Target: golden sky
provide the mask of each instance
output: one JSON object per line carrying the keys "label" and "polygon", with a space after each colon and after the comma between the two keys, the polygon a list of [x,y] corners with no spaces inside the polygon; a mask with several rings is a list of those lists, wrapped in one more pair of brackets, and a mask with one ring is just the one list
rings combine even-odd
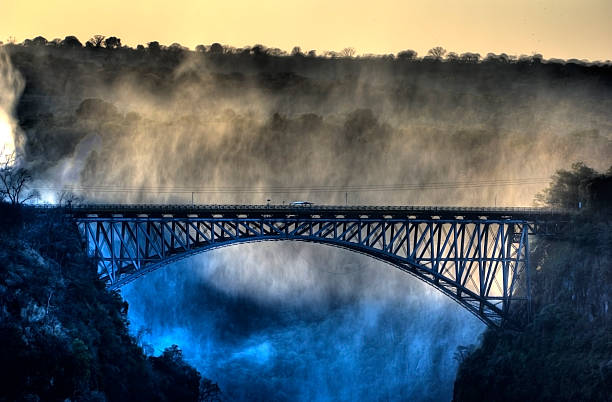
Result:
{"label": "golden sky", "polygon": [[49,39],[75,34],[83,42],[95,34],[120,36],[123,43],[131,46],[156,40],[166,45],[176,42],[188,47],[216,42],[240,47],[257,43],[290,51],[296,45],[305,50],[315,49],[320,53],[325,50],[339,51],[346,47],[354,47],[358,54],[373,53],[377,54],[394,53],[406,49],[413,49],[423,56],[429,48],[439,45],[454,52],[505,53],[514,55],[540,53],[546,58],[605,60],[612,58],[612,0],[421,0],[417,1],[401,0],[262,0],[258,1],[240,0],[205,1],[187,0],[108,0],[98,1],[40,0],[0,0],[0,40],[4,41],[12,35],[18,42],[41,35]]}

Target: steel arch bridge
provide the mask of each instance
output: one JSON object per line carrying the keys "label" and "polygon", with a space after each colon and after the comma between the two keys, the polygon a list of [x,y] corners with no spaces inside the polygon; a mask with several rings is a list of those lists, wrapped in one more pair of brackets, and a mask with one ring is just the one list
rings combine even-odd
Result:
{"label": "steel arch bridge", "polygon": [[98,275],[113,290],[147,273],[183,258],[212,249],[242,243],[275,240],[290,240],[320,243],[355,251],[388,263],[432,285],[462,305],[490,326],[502,326],[507,323],[511,306],[530,307],[529,255],[529,236],[535,234],[554,234],[561,231],[566,220],[563,213],[548,210],[519,208],[378,207],[231,205],[187,206],[183,205],[83,205],[70,208],[68,212],[76,222],[88,252],[98,260]]}

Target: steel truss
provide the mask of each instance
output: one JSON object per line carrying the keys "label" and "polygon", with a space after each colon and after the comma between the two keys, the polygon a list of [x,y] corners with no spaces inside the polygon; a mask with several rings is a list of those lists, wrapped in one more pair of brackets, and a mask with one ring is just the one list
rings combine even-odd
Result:
{"label": "steel truss", "polygon": [[116,289],[147,273],[185,257],[212,249],[240,243],[273,240],[294,240],[327,244],[365,254],[388,263],[432,285],[462,305],[490,326],[501,326],[507,323],[511,305],[528,306],[530,298],[529,279],[529,236],[534,226],[522,219],[456,219],[377,217],[373,218],[304,216],[276,216],[263,214],[257,217],[235,216],[230,217],[200,216],[120,216],[114,215],[100,216],[82,215],[74,217],[90,254],[97,258],[99,277],[106,281],[111,289]]}

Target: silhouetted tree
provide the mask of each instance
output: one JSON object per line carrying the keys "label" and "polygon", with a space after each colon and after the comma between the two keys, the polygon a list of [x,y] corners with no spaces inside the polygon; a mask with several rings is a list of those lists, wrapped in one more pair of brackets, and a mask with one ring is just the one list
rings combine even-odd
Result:
{"label": "silhouetted tree", "polygon": [[188,51],[189,50],[188,48],[181,45],[181,44],[174,42],[176,43],[172,43],[168,48],[169,51],[176,53],[180,53],[184,51]]}
{"label": "silhouetted tree", "polygon": [[485,59],[484,58],[484,62],[498,64],[504,63],[508,63],[509,61],[509,56],[504,53],[497,55],[493,53],[488,53]]}
{"label": "silhouetted tree", "polygon": [[260,44],[255,44],[251,49],[252,54],[255,56],[262,56],[266,54],[266,47]]}
{"label": "silhouetted tree", "polygon": [[323,57],[332,58],[336,58],[338,57],[338,53],[335,51],[329,50],[327,50],[323,52]]}
{"label": "silhouetted tree", "polygon": [[104,41],[105,47],[109,49],[113,49],[120,48],[121,46],[121,40],[118,38],[114,36],[112,36],[110,37],[105,39]]}
{"label": "silhouetted tree", "polygon": [[35,46],[43,46],[47,45],[48,42],[47,39],[41,36],[38,36],[33,39],[32,40],[32,45]]}
{"label": "silhouetted tree", "polygon": [[402,51],[397,54],[397,58],[403,60],[412,60],[416,59],[417,55],[417,52],[413,50],[409,49]]}
{"label": "silhouetted tree", "polygon": [[81,203],[84,199],[82,196],[78,195],[71,191],[67,190],[63,190],[59,192],[58,192],[56,198],[57,196],[57,204],[62,205],[70,206],[71,205],[75,205]]}
{"label": "silhouetted tree", "polygon": [[200,385],[201,377],[198,371],[184,362],[182,352],[177,345],[172,345],[164,350],[160,356],[150,358],[153,367],[162,377],[159,383],[160,390],[169,401],[197,400],[200,393]]}
{"label": "silhouetted tree", "polygon": [[286,54],[287,53],[283,50],[279,48],[268,48],[266,54],[267,52],[267,55],[276,57],[285,56]]}
{"label": "silhouetted tree", "polygon": [[356,53],[355,49],[351,47],[346,47],[348,48],[344,48],[340,53],[340,56],[349,58],[353,57]]}
{"label": "silhouetted tree", "polygon": [[458,54],[454,52],[449,52],[446,57],[447,60],[451,62],[456,62],[460,59]]}
{"label": "silhouetted tree", "polygon": [[161,51],[161,47],[158,41],[153,41],[148,43],[148,52],[152,55],[159,55]]}
{"label": "silhouetted tree", "polygon": [[582,162],[577,162],[572,165],[571,170],[559,170],[554,174],[552,184],[542,193],[537,195],[536,200],[554,206],[575,209],[580,206],[584,208],[605,206],[612,203],[612,175],[608,174],[600,174],[593,169],[587,166]]}
{"label": "silhouetted tree", "polygon": [[291,54],[293,56],[303,56],[303,54],[300,47],[298,46],[296,46],[292,49]]}
{"label": "silhouetted tree", "polygon": [[467,52],[460,55],[460,59],[462,62],[469,63],[476,63],[478,62],[480,58],[480,54],[476,53],[471,53]]}
{"label": "silhouetted tree", "polygon": [[92,47],[98,48],[102,47],[105,37],[104,35],[94,35],[93,37],[89,39],[87,43],[90,44],[91,44]]}
{"label": "silhouetted tree", "polygon": [[10,154],[12,155],[7,156],[5,161],[0,170],[0,197],[3,201],[7,201],[14,205],[23,203],[38,196],[37,192],[28,189],[28,185],[31,181],[32,177],[30,173],[27,169],[15,166],[16,158],[15,153]]}
{"label": "silhouetted tree", "polygon": [[66,48],[80,48],[82,47],[82,43],[74,36],[67,36],[61,41],[60,46]]}
{"label": "silhouetted tree", "polygon": [[209,49],[209,53],[214,54],[222,54],[223,52],[223,47],[221,44],[217,43],[213,43],[210,47]]}
{"label": "silhouetted tree", "polygon": [[202,378],[200,385],[200,389],[199,402],[217,402],[222,400],[222,394],[221,390],[217,384],[206,378]]}
{"label": "silhouetted tree", "polygon": [[444,56],[446,54],[446,50],[443,48],[439,46],[433,48],[428,51],[428,56],[429,56],[437,60],[441,60]]}

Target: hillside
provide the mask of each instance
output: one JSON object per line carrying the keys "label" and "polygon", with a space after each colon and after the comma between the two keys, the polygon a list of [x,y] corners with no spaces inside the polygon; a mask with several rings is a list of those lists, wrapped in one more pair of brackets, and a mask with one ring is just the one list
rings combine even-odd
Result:
{"label": "hillside", "polygon": [[[592,65],[578,61],[544,60],[539,56],[510,57],[503,55],[420,58],[408,51],[397,55],[355,57],[296,53],[289,55],[260,45],[239,49],[214,44],[191,51],[177,45],[165,47],[153,42],[135,49],[118,46],[84,47],[70,38],[48,43],[41,39],[3,46],[20,77],[23,89],[14,107],[20,129],[17,146],[42,187],[75,186],[91,199],[123,201],[188,202],[191,195],[147,190],[162,188],[270,187],[355,186],[386,184],[514,182],[522,184],[526,178],[546,179],[569,163],[581,160],[598,169],[606,169],[612,150],[612,125],[609,112],[612,108],[612,65]],[[451,205],[529,205],[542,180],[507,189],[480,186],[478,194],[458,186],[412,192],[359,192],[352,195],[353,202]],[[265,202],[266,195],[233,193],[196,193],[196,202]],[[345,192],[296,193],[293,197],[328,203],[345,201]],[[116,192],[97,192],[90,189],[103,186],[129,190]]]}
{"label": "hillside", "polygon": [[565,207],[576,205],[578,200],[582,200],[585,209],[572,220],[567,232],[556,238],[537,238],[532,253],[532,290],[535,315],[528,323],[523,333],[488,329],[479,345],[459,349],[457,356],[461,362],[455,383],[454,401],[479,401],[486,394],[489,401],[610,401],[612,385],[612,312],[610,308],[610,296],[612,292],[612,170],[605,174],[600,174],[581,164],[575,164],[572,170],[559,172],[550,188],[542,198],[549,204]]}
{"label": "hillside", "polygon": [[107,291],[104,284],[97,279],[95,264],[82,251],[76,229],[69,221],[65,221],[60,211],[35,211],[27,207],[13,206],[2,203],[0,207],[0,351],[3,363],[0,369],[0,400],[57,401],[71,400],[86,401],[184,401],[215,400],[201,398],[205,393],[213,398],[218,395],[216,386],[183,361],[181,351],[176,346],[166,349],[159,357],[147,357],[128,331],[127,312],[128,307],[118,294]]}

